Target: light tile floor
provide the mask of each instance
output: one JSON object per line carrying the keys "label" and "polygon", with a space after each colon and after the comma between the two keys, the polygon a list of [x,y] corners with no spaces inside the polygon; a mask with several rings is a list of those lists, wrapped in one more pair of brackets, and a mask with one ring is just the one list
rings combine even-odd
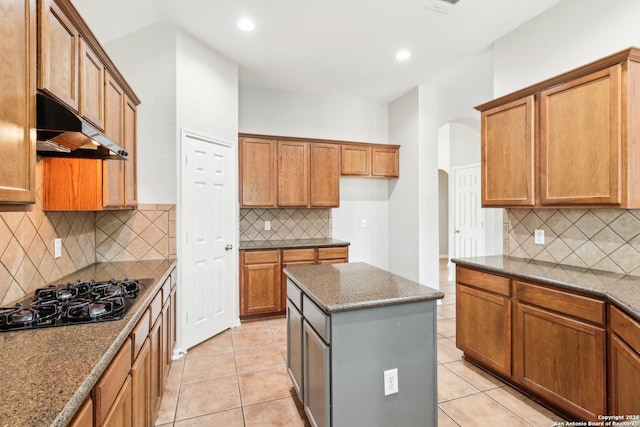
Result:
{"label": "light tile floor", "polygon": [[[305,427],[309,425],[293,391],[286,369],[286,326],[285,319],[243,323],[240,327],[221,334],[189,350],[185,358],[173,362],[159,413],[155,426],[192,427]],[[455,318],[455,284],[447,280],[446,261],[440,260],[440,289],[446,294],[442,304],[437,307],[438,408],[438,427],[509,426],[551,427],[561,419],[515,390],[463,360],[461,352],[455,346],[456,323]]]}

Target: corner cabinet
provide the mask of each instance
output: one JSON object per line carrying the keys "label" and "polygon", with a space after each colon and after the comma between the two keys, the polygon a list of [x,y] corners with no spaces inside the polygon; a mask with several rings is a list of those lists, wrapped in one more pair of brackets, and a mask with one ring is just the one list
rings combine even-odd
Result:
{"label": "corner cabinet", "polygon": [[4,122],[0,131],[0,156],[3,160],[3,166],[0,170],[0,204],[19,204],[34,203],[36,198],[35,173],[36,154],[35,147],[35,126],[36,48],[36,0],[9,0],[3,2],[0,24],[2,35],[0,39],[0,57],[7,59],[0,66],[0,116]]}
{"label": "corner cabinet", "polygon": [[636,95],[640,90],[640,50],[631,48],[476,107],[482,114],[482,205],[492,207],[597,207],[640,208],[640,172],[634,167],[640,159],[640,147],[635,142],[635,136],[640,130],[640,123],[635,119],[640,113],[640,100]]}
{"label": "corner cabinet", "polygon": [[[607,331],[606,302],[579,293],[478,270],[457,266],[456,304],[457,328],[456,344],[463,352],[466,359],[482,366],[506,381],[532,394],[555,409],[572,418],[596,421],[601,414],[624,414],[607,407],[608,394],[612,396],[611,391],[607,392]],[[609,387],[618,390],[623,400],[631,398],[635,405],[634,415],[640,409],[636,395],[625,384],[628,378],[640,374],[640,366],[629,368],[634,359],[624,352],[615,368],[609,367],[609,375],[612,380],[612,369],[617,369],[626,377],[622,383],[609,382]],[[614,345],[611,351],[610,362],[621,354]],[[624,333],[629,326],[618,328]],[[612,332],[611,343],[617,339]]]}

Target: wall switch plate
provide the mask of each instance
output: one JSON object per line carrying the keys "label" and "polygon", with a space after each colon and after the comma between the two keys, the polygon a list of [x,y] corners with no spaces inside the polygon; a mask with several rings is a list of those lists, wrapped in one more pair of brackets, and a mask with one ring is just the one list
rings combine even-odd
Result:
{"label": "wall switch plate", "polygon": [[398,369],[397,368],[385,371],[384,372],[384,395],[386,396],[398,393]]}
{"label": "wall switch plate", "polygon": [[367,221],[366,219],[362,219],[361,223],[361,227],[364,228],[368,227],[367,226]]}
{"label": "wall switch plate", "polygon": [[54,239],[54,258],[56,258],[56,259],[61,257],[61,250],[62,246],[61,242],[61,238],[58,238]]}
{"label": "wall switch plate", "polygon": [[267,231],[271,230],[271,222],[267,220],[268,221],[264,221],[264,230]]}
{"label": "wall switch plate", "polygon": [[538,229],[537,228],[534,232],[534,243],[537,244],[544,245],[545,238],[544,237],[544,230]]}

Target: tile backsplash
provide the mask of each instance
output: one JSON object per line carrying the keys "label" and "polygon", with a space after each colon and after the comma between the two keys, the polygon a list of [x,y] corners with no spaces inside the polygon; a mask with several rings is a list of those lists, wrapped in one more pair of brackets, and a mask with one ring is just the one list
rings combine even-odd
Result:
{"label": "tile backsplash", "polygon": [[[0,304],[4,306],[16,302],[37,288],[42,287],[93,263],[105,261],[172,258],[176,256],[176,240],[175,205],[140,205],[138,210],[99,212],[43,212],[42,203],[43,166],[39,157],[36,166],[36,178],[37,196],[35,204],[20,208],[0,206]],[[54,238],[62,238],[62,252],[60,258],[54,259]]]}
{"label": "tile backsplash", "polygon": [[[564,209],[558,210],[534,209],[507,209],[505,216],[505,254],[512,256],[559,263],[576,266],[636,275],[640,275],[640,210],[602,209]],[[542,229],[545,233],[545,245],[534,244],[533,234],[535,229]]]}
{"label": "tile backsplash", "polygon": [[150,204],[140,204],[136,210],[97,212],[96,217],[96,262],[143,260],[170,258],[176,257],[176,205]]}
{"label": "tile backsplash", "polygon": [[[240,241],[291,239],[330,238],[332,234],[331,209],[304,209],[240,209]],[[271,230],[264,230],[265,221],[271,221]]]}

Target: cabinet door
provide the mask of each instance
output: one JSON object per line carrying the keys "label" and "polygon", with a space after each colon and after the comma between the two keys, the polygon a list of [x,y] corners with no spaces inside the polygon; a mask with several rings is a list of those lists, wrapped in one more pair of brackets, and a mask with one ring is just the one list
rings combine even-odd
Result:
{"label": "cabinet door", "polygon": [[137,203],[137,136],[137,110],[134,102],[125,96],[124,113],[123,148],[128,152],[129,156],[128,160],[122,161],[124,169],[124,205],[127,207],[137,207]]}
{"label": "cabinet door", "polygon": [[164,307],[162,312],[164,333],[163,336],[163,377],[166,379],[168,375],[171,364],[172,358],[171,359],[173,348],[172,342],[173,332],[173,323],[172,312],[173,314],[172,298],[169,298]]}
{"label": "cabinet door", "polygon": [[77,412],[72,420],[69,424],[69,427],[93,427],[93,405],[92,401],[90,397],[88,397]]}
{"label": "cabinet door", "polygon": [[249,138],[240,138],[240,167],[241,207],[275,207],[277,200],[276,186],[277,164],[276,141],[272,140]]}
{"label": "cabinet door", "polygon": [[[105,134],[119,144],[123,146],[124,113],[125,97],[124,91],[114,79],[107,72],[105,87]],[[124,165],[127,161],[119,160],[103,160],[103,207],[123,207],[125,198],[124,193]]]}
{"label": "cabinet door", "polygon": [[76,210],[91,211],[100,210],[102,206],[102,199],[100,190],[102,181],[102,164],[100,160],[45,157],[44,162],[43,209],[57,211],[72,211]]}
{"label": "cabinet door", "polygon": [[499,295],[471,288],[458,283],[456,287],[456,344],[464,353],[491,368],[507,376],[511,376],[511,302],[509,298]]}
{"label": "cabinet door", "polygon": [[132,417],[134,426],[148,426],[152,425],[151,391],[151,364],[150,341],[147,337],[131,369],[132,403]]}
{"label": "cabinet door", "polygon": [[56,3],[54,0],[39,0],[40,19],[39,24],[39,64],[38,87],[50,93],[74,110],[78,112],[79,102],[79,74],[78,70],[79,46],[79,33],[77,29]]}
{"label": "cabinet door", "polygon": [[80,70],[79,76],[80,94],[79,112],[81,116],[91,122],[102,131],[104,127],[104,66],[98,57],[82,38],[80,41],[80,60],[79,64]]}
{"label": "cabinet door", "polygon": [[272,263],[248,265],[243,266],[243,272],[241,295],[241,315],[261,314],[270,313],[277,313],[283,311],[281,296],[280,264],[279,263]]}
{"label": "cabinet door", "polygon": [[151,371],[150,378],[150,405],[152,412],[152,419],[154,419],[158,411],[161,401],[161,397],[164,390],[164,380],[163,376],[164,370],[162,360],[163,362],[162,343],[163,339],[162,316],[160,315],[155,322],[149,334],[150,342],[150,367]]}
{"label": "cabinet door", "polygon": [[534,96],[528,97],[482,112],[481,118],[482,124],[481,166],[482,172],[482,206],[533,206],[535,202],[534,195],[534,142],[535,138],[534,117]]}
{"label": "cabinet door", "polygon": [[629,346],[616,335],[612,333],[610,341],[609,380],[610,393],[609,398],[609,413],[623,415],[638,415],[640,408],[640,393],[638,393],[637,387],[640,382],[640,355]]}
{"label": "cabinet door", "polygon": [[516,327],[514,351],[514,378],[533,392],[580,418],[594,420],[606,412],[605,351],[605,329],[524,304],[516,303]]}
{"label": "cabinet door", "polygon": [[371,173],[373,176],[384,177],[399,177],[399,149],[382,147],[372,147],[372,160]]}
{"label": "cabinet door", "polygon": [[35,203],[35,165],[36,161],[35,138],[31,131],[35,126],[35,102],[36,32],[36,6],[34,0],[4,0],[0,17],[0,26],[2,33],[0,40],[0,58],[5,59],[0,66],[0,116],[4,123],[0,128],[0,157],[4,163],[0,171],[0,203]]}
{"label": "cabinet door", "polygon": [[278,198],[277,203],[279,207],[305,207],[309,206],[309,144],[302,142],[282,142],[281,140],[278,144]]}
{"label": "cabinet door", "polygon": [[338,207],[340,199],[339,194],[340,163],[340,146],[329,144],[310,144],[310,203],[311,207]]}
{"label": "cabinet door", "polygon": [[299,310],[295,307],[291,301],[287,301],[287,368],[295,390],[301,403],[304,402],[303,395],[303,375],[302,342],[303,324],[302,315]]}
{"label": "cabinet door", "polygon": [[305,412],[312,425],[316,427],[329,427],[331,423],[330,413],[331,401],[330,354],[330,349],[308,323],[304,320],[303,325],[303,403]]}
{"label": "cabinet door", "polygon": [[132,398],[131,377],[128,376],[124,384],[105,419],[102,425],[104,427],[132,427]]}
{"label": "cabinet door", "polygon": [[350,145],[341,145],[341,151],[342,155],[341,162],[341,174],[345,175],[366,176],[371,174],[371,151],[370,147]]}
{"label": "cabinet door", "polygon": [[540,98],[540,170],[541,204],[548,205],[576,204],[581,205],[617,205],[621,203],[621,119],[621,65],[617,65],[542,92]]}

